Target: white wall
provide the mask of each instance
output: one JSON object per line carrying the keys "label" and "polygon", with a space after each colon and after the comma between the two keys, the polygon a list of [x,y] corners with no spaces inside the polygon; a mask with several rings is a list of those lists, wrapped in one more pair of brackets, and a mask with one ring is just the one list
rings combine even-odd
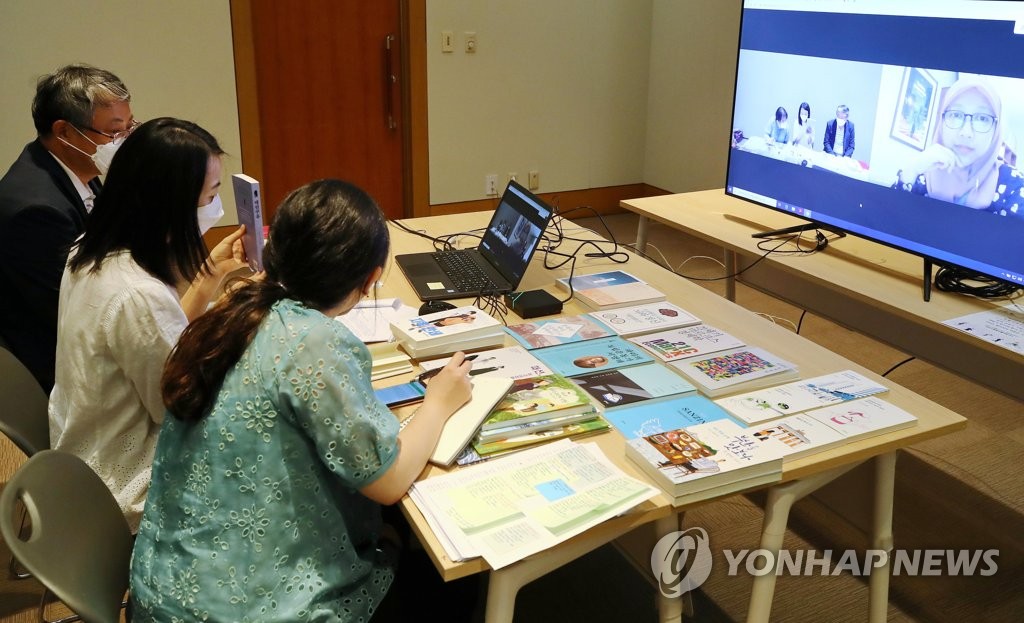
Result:
{"label": "white wall", "polygon": [[685,192],[723,187],[725,179],[734,82],[739,34],[740,2],[733,0],[654,0],[652,34],[650,49],[650,85],[647,109],[644,182],[672,192]]}
{"label": "white wall", "polygon": [[[223,200],[226,206],[234,205],[228,176],[242,169],[234,75],[229,5],[227,0],[175,0],[168,2],[129,0],[1,0],[0,5],[0,112],[0,171],[4,172],[35,134],[31,116],[31,103],[37,79],[68,63],[85,63],[108,69],[120,77],[132,93],[132,109],[137,119],[144,120],[160,116],[173,116],[193,120],[214,134],[225,151]],[[220,223],[235,222],[232,213]]]}
{"label": "white wall", "polygon": [[[431,204],[484,199],[484,176],[497,173],[501,187],[508,172],[518,172],[523,183],[529,170],[540,171],[541,193],[643,182],[647,124],[648,63],[652,20],[652,0],[430,0],[427,4],[427,42],[430,188]],[[455,32],[455,53],[441,53],[441,31]],[[477,32],[478,50],[474,55],[464,53],[464,32]]]}

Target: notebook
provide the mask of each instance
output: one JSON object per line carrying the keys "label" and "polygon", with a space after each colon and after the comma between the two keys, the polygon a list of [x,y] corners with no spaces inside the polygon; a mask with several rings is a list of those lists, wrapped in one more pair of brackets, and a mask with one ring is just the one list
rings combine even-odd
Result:
{"label": "notebook", "polygon": [[513,291],[517,288],[552,216],[552,210],[535,195],[514,181],[510,181],[494,214],[477,248],[451,251],[401,254],[394,259],[422,301],[460,298],[485,294],[501,294]]}

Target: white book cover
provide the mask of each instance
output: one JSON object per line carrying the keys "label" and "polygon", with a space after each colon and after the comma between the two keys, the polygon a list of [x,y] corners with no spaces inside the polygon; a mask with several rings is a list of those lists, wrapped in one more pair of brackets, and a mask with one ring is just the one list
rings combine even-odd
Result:
{"label": "white book cover", "polygon": [[[616,270],[586,275],[573,276],[571,280],[574,297],[591,307],[597,309],[608,309],[664,300],[666,295],[632,275],[623,271]],[[570,291],[570,278],[561,278],[555,281],[562,290]]]}
{"label": "white book cover", "polygon": [[243,245],[250,268],[255,272],[263,271],[262,256],[264,243],[263,230],[262,202],[260,196],[259,183],[256,179],[244,174],[232,174],[232,182],[238,223],[245,226],[245,233],[243,237]]}
{"label": "white book cover", "polygon": [[697,386],[702,393],[711,397],[716,397],[725,393],[746,391],[788,381],[798,377],[795,365],[778,357],[764,349],[747,347],[713,354],[708,356],[679,360],[670,364]]}
{"label": "white book cover", "polygon": [[751,425],[788,415],[838,403],[853,400],[888,391],[886,387],[852,370],[843,371],[727,397],[716,400],[718,404],[739,419]]}
{"label": "white book cover", "polygon": [[459,340],[497,333],[503,333],[500,322],[485,312],[474,306],[467,306],[391,322],[392,331],[398,341],[411,346],[415,350]]}
{"label": "white book cover", "polygon": [[830,426],[812,417],[807,412],[778,419],[748,428],[747,430],[756,440],[763,441],[774,438],[786,446],[785,460],[793,460],[817,452],[823,451],[845,442],[846,438]]}
{"label": "white book cover", "polygon": [[[472,362],[472,375],[477,376],[497,376],[515,379],[521,379],[549,375],[553,371],[521,346],[510,346],[476,353],[476,357]],[[424,372],[442,367],[449,361],[451,357],[420,362]]]}
{"label": "white book cover", "polygon": [[806,412],[808,416],[831,427],[843,436],[847,442],[916,425],[916,417],[902,409],[875,396],[843,403]]}
{"label": "white book cover", "polygon": [[695,325],[701,323],[699,319],[685,310],[669,302],[659,302],[618,308],[611,310],[596,311],[588,314],[621,335],[631,335],[676,327]]}
{"label": "white book cover", "polygon": [[445,423],[438,441],[430,457],[430,462],[444,466],[450,465],[474,437],[483,421],[487,418],[493,408],[505,395],[512,385],[512,379],[499,377],[474,377],[472,381],[473,387],[470,401],[457,410]]}
{"label": "white book cover", "polygon": [[663,361],[668,362],[741,347],[745,345],[743,341],[715,327],[704,323],[628,338]]}

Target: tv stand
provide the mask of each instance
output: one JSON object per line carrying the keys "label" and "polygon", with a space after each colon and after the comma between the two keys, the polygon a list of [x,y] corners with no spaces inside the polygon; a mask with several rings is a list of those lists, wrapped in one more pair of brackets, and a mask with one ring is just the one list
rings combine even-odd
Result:
{"label": "tv stand", "polygon": [[926,258],[923,261],[923,268],[924,272],[923,279],[923,299],[926,303],[930,301],[931,293],[931,288],[933,280],[932,275],[932,262]]}
{"label": "tv stand", "polygon": [[751,234],[752,238],[762,239],[771,238],[788,234],[801,233],[812,230],[823,230],[835,235],[840,239],[846,236],[845,232],[821,224],[809,223],[797,225]]}

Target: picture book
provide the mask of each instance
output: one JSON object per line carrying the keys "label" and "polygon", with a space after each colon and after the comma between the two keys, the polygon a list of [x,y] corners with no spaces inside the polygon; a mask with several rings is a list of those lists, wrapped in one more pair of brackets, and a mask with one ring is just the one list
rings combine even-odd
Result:
{"label": "picture book", "polygon": [[232,175],[232,186],[235,199],[236,214],[238,223],[245,226],[245,232],[242,239],[245,252],[250,268],[254,272],[263,271],[262,255],[264,243],[264,232],[262,210],[262,201],[260,195],[259,182],[250,176],[241,173]]}
{"label": "picture book", "polygon": [[507,426],[503,426],[499,428],[481,429],[474,439],[478,442],[485,442],[497,439],[523,435],[560,427],[582,421],[592,419],[598,415],[597,407],[568,415],[562,415],[558,412],[548,413],[549,418],[523,423],[513,421]]}
{"label": "picture book", "polygon": [[619,335],[632,335],[676,327],[694,325],[701,323],[699,319],[683,309],[671,303],[662,302],[631,306],[602,311],[595,311],[588,315],[601,322]]}
{"label": "picture book", "polygon": [[584,412],[593,412],[595,408],[588,395],[568,379],[556,374],[542,376],[512,381],[506,394],[499,400],[481,426],[481,430],[486,430],[541,420]]}
{"label": "picture book", "polygon": [[466,306],[440,312],[393,321],[390,326],[396,339],[414,358],[437,356],[451,353],[457,350],[466,350],[502,345],[505,336],[499,321],[475,306]]}
{"label": "picture book", "polygon": [[575,376],[600,369],[605,370],[650,362],[652,358],[638,347],[618,337],[608,337],[593,340],[550,347],[534,351],[535,355],[556,373],[565,376]]}
{"label": "picture book", "polygon": [[785,452],[785,445],[775,439],[758,440],[731,420],[720,420],[689,427],[669,430],[629,440],[626,445],[626,455],[671,496],[677,498],[713,488],[732,483],[748,483],[750,479],[765,476],[781,478],[782,458]]}
{"label": "picture book", "polygon": [[[539,360],[519,345],[477,352],[472,364],[472,376],[498,376],[516,379],[520,379],[551,374],[551,370]],[[420,366],[426,371],[443,367],[451,358],[445,358],[419,362]]]}
{"label": "picture book", "polygon": [[670,396],[695,392],[696,388],[673,371],[657,362],[625,368],[596,372],[574,377],[572,380],[586,391],[606,408],[617,408],[649,400]]}
{"label": "picture book", "polygon": [[506,327],[506,331],[527,349],[541,348],[611,336],[615,333],[600,322],[585,315],[579,315],[535,320]]}
{"label": "picture book", "polygon": [[496,377],[482,377],[473,379],[472,395],[469,401],[448,418],[444,425],[439,439],[429,459],[433,463],[444,466],[451,464],[469,443],[494,406],[505,394],[512,383],[511,379]]}
{"label": "picture book", "polygon": [[694,325],[630,338],[630,341],[639,345],[663,361],[673,361],[741,347],[745,345],[741,340],[715,327],[705,324]]}
{"label": "picture book", "polygon": [[794,365],[762,349],[756,348],[741,348],[713,354],[708,356],[678,360],[670,364],[697,386],[699,391],[710,397],[715,397],[728,393],[743,392],[789,381],[797,378],[797,371]]}
{"label": "picture book", "polygon": [[604,416],[627,440],[668,430],[721,420],[731,420],[729,414],[723,409],[707,398],[694,394],[655,402],[646,402],[617,409],[605,411]]}
{"label": "picture book", "polygon": [[[624,271],[610,271],[588,275],[572,276],[571,283],[574,297],[594,309],[608,309],[666,300],[665,294]],[[568,292],[570,288],[570,278],[560,278],[556,282],[561,289]]]}
{"label": "picture book", "polygon": [[738,419],[751,425],[770,420],[783,416],[837,403],[856,399],[888,391],[886,387],[850,370],[835,373],[722,398],[716,402]]}
{"label": "picture book", "polygon": [[824,451],[857,440],[916,425],[916,417],[878,397],[874,396],[837,404],[778,419],[751,427],[747,429],[757,439],[776,438],[787,446],[787,459],[799,458],[805,455]]}
{"label": "picture book", "polygon": [[591,417],[593,418],[540,431],[524,433],[516,436],[501,438],[485,442],[475,442],[472,447],[481,456],[493,455],[519,449],[539,443],[565,438],[577,438],[605,431],[610,428],[607,422],[600,417]]}

